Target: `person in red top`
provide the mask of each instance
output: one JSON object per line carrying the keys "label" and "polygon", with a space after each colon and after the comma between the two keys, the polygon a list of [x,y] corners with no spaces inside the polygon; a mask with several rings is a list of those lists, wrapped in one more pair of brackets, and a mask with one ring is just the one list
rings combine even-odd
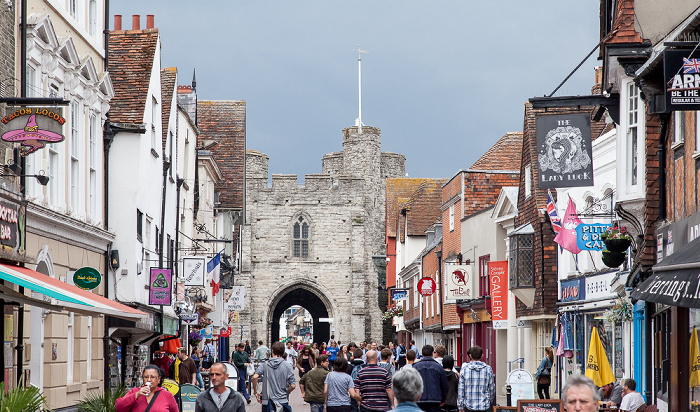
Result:
{"label": "person in red top", "polygon": [[153,403],[149,412],[179,412],[178,406],[173,395],[167,390],[160,386],[164,378],[164,372],[158,367],[154,365],[147,365],[144,369],[142,376],[143,380],[143,386],[131,389],[124,397],[117,399],[115,406],[117,412],[144,412],[148,407],[149,403]]}

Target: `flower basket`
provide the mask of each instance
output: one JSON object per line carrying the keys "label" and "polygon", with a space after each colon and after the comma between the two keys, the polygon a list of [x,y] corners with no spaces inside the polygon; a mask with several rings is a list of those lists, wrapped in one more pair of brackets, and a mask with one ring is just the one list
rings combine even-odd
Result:
{"label": "flower basket", "polygon": [[631,244],[631,239],[625,238],[605,238],[604,241],[607,250],[611,252],[617,252],[619,253],[624,252],[628,249]]}
{"label": "flower basket", "polygon": [[617,299],[613,307],[610,308],[604,312],[603,317],[608,321],[612,323],[622,322],[629,321],[633,319],[633,306],[629,299],[625,298],[620,298],[622,299]]}
{"label": "flower basket", "polygon": [[626,253],[622,252],[613,252],[605,249],[602,253],[602,260],[604,264],[608,267],[612,268],[616,268],[620,266],[625,261],[626,257]]}

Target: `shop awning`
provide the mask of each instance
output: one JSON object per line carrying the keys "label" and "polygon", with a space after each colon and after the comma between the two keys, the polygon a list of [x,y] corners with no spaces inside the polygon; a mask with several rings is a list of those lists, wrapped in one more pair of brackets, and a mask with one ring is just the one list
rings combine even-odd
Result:
{"label": "shop awning", "polygon": [[632,292],[630,296],[634,299],[674,306],[693,308],[700,308],[700,238],[697,238],[681,248],[677,251],[652,268],[654,274],[638,285]]}
{"label": "shop awning", "polygon": [[[91,315],[99,315],[103,314],[130,320],[138,320],[147,316],[144,312],[110,300],[104,297],[76,287],[30,269],[0,264],[0,279],[44,295],[56,301],[50,303],[53,309],[59,310],[64,309],[69,311]],[[6,300],[29,304],[34,304],[34,299],[3,289],[0,292]],[[44,302],[47,306],[49,303]]]}

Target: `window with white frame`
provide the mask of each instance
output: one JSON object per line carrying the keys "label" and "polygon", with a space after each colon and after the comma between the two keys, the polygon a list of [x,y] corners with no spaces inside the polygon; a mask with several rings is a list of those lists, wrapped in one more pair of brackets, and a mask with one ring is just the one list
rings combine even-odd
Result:
{"label": "window with white frame", "polygon": [[98,125],[96,115],[90,115],[89,126],[89,139],[88,158],[89,180],[88,206],[89,210],[88,214],[91,218],[95,218],[97,214],[96,208],[97,196],[97,183],[96,160],[96,137]]}
{"label": "window with white frame", "polygon": [[532,189],[531,186],[532,185],[531,178],[531,166],[532,165],[528,164],[524,167],[524,183],[525,197],[527,198],[531,196]]}
{"label": "window with white frame", "polygon": [[452,231],[454,230],[455,222],[454,223],[455,217],[454,204],[449,207],[449,230]]}
{"label": "window with white frame", "polygon": [[72,18],[77,18],[78,14],[78,0],[69,0],[69,12]]}
{"label": "window with white frame", "polygon": [[97,0],[89,0],[88,7],[88,31],[91,36],[95,36],[97,33]]}
{"label": "window with white frame", "polygon": [[418,308],[419,302],[419,296],[418,292],[417,287],[416,277],[415,276],[411,278],[411,287],[413,294],[413,306],[414,308]]}
{"label": "window with white frame", "polygon": [[26,88],[25,92],[27,97],[40,97],[39,89],[37,84],[37,80],[36,69],[27,63],[27,72],[26,74],[27,78],[25,86]]}
{"label": "window with white frame", "polygon": [[151,218],[147,216],[146,219],[144,228],[143,243],[145,249],[151,249],[151,230],[152,222]]}
{"label": "window with white frame", "polygon": [[[440,296],[438,296],[436,300],[436,314],[439,315],[441,311],[441,307],[442,303],[440,299]],[[435,278],[436,280],[439,279],[439,271],[436,271],[435,274]]]}
{"label": "window with white frame", "polygon": [[634,187],[638,182],[638,158],[639,132],[638,128],[639,114],[639,90],[635,83],[632,82],[628,84],[628,104],[627,108],[628,126],[627,134],[628,134],[629,150],[628,154],[629,158],[629,165],[628,169],[629,177],[629,184]]}
{"label": "window with white frame", "polygon": [[72,102],[71,105],[71,160],[70,203],[70,210],[74,212],[78,212],[79,192],[80,186],[79,182],[80,178],[79,165],[80,143],[80,130],[81,124],[80,107],[77,102]]}
{"label": "window with white frame", "polygon": [[158,110],[158,103],[155,97],[152,97],[152,101],[151,122],[151,147],[154,151],[157,147],[156,121]]}
{"label": "window with white frame", "polygon": [[685,140],[686,116],[686,111],[676,111],[674,115],[674,123],[675,123],[673,144],[682,144]]}
{"label": "window with white frame", "polygon": [[48,188],[48,202],[50,205],[57,206],[59,201],[58,196],[58,192],[59,184],[58,186],[59,164],[59,151],[57,144],[49,144],[48,155],[49,153],[48,166],[48,175],[49,179]]}

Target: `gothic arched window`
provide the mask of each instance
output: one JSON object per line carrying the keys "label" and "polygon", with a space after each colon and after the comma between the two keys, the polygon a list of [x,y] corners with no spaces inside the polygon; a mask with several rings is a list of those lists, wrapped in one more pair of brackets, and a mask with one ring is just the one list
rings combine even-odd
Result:
{"label": "gothic arched window", "polygon": [[309,225],[304,218],[305,217],[300,216],[293,226],[293,256],[298,257],[307,258],[309,250]]}

